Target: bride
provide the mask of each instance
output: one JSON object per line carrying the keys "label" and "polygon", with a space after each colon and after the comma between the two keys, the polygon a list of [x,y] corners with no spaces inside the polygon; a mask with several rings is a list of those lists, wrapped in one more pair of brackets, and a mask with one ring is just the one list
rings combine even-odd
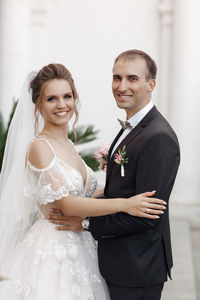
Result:
{"label": "bride", "polygon": [[[67,232],[54,230],[56,225],[47,220],[50,209],[61,209],[65,215],[76,216],[81,218],[122,212],[143,217],[142,210],[144,203],[146,208],[152,207],[152,193],[146,193],[126,199],[96,199],[91,197],[96,187],[96,180],[93,171],[85,164],[76,151],[73,144],[68,138],[68,123],[74,114],[76,123],[78,115],[77,107],[78,97],[71,74],[62,64],[51,64],[44,67],[37,73],[33,72],[26,78],[10,128],[6,146],[0,184],[0,274],[5,279],[0,282],[0,290],[1,300],[78,300],[100,300],[109,299],[107,288],[99,272],[97,259],[96,246],[92,237],[89,232]],[[162,209],[163,200],[153,199],[156,208]],[[154,210],[155,215],[147,215],[148,218],[156,218],[156,214],[162,213],[158,210]]]}

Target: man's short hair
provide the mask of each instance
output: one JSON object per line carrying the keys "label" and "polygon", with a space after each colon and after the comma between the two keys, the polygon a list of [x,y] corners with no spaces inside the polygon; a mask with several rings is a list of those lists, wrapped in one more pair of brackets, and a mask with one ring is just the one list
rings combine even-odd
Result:
{"label": "man's short hair", "polygon": [[148,72],[148,73],[146,76],[146,80],[155,79],[156,79],[157,69],[156,63],[154,61],[148,54],[143,51],[134,49],[130,50],[128,50],[124,52],[123,52],[116,57],[114,64],[120,59],[131,60],[136,59],[134,58],[140,57],[145,60]]}

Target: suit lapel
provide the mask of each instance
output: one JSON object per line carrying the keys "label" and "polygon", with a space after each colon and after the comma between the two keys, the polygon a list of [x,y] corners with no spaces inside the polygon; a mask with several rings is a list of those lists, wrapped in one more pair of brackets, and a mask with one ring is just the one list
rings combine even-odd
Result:
{"label": "suit lapel", "polygon": [[114,146],[117,141],[122,134],[124,130],[122,129],[121,129],[115,138],[111,145],[109,149],[107,163],[106,179],[107,182],[107,179],[110,173],[111,168],[111,164],[110,161],[112,161],[111,154]]}
{"label": "suit lapel", "polygon": [[117,153],[119,149],[122,149],[125,144],[126,146],[135,139],[137,135],[141,134],[144,129],[159,113],[155,106],[154,106],[141,121],[121,142],[116,149],[113,154],[111,158],[110,156],[113,148],[120,136],[123,132],[123,130],[120,131],[114,140],[111,146],[109,151],[109,155],[106,178],[106,187],[107,185],[114,166],[115,165],[114,158],[115,154]]}
{"label": "suit lapel", "polygon": [[122,129],[121,129],[115,138],[111,145],[109,149],[108,156],[108,160],[109,160],[114,146],[117,141],[122,134],[124,130]]}
{"label": "suit lapel", "polygon": [[117,148],[113,154],[113,155],[117,152],[119,148],[122,149],[125,144],[127,146],[135,137],[141,133],[144,129],[151,121],[153,119],[157,116],[159,112],[157,110],[155,106],[154,106],[140,122],[122,141]]}

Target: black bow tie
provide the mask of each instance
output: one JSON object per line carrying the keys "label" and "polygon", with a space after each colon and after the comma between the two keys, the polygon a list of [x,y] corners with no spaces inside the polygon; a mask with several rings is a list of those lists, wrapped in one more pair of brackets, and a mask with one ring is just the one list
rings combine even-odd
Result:
{"label": "black bow tie", "polygon": [[124,130],[128,128],[132,128],[133,126],[129,123],[131,122],[125,121],[123,121],[119,119],[117,119]]}

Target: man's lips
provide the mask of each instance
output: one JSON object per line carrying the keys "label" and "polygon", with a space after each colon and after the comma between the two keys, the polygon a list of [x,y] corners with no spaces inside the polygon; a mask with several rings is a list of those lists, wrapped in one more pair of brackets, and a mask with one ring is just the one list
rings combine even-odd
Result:
{"label": "man's lips", "polygon": [[117,96],[122,99],[125,100],[130,98],[131,96],[132,98],[132,94],[121,94],[117,93]]}

